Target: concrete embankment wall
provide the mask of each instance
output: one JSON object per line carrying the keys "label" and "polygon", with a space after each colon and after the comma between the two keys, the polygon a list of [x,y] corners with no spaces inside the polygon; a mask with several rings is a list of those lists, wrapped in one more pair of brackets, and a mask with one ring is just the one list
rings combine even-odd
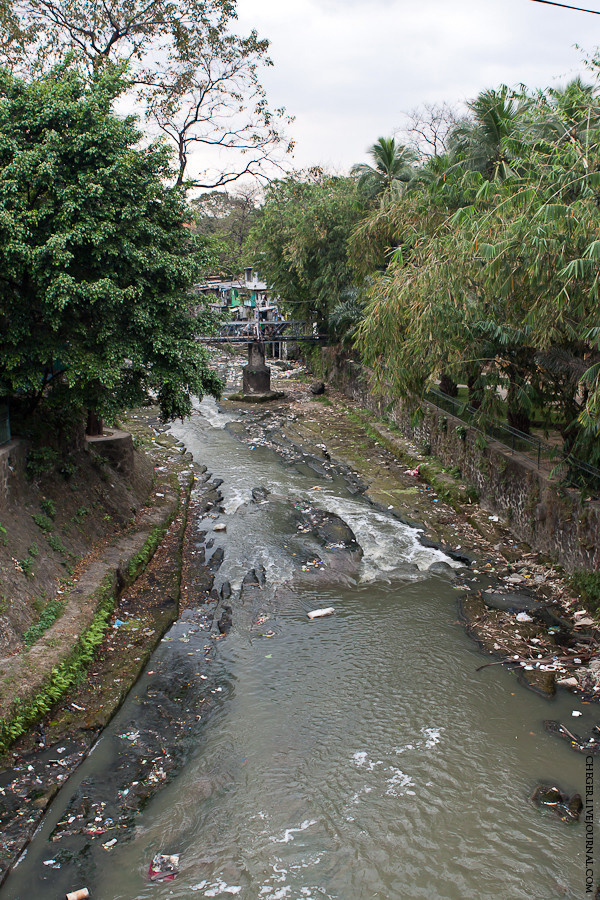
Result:
{"label": "concrete embankment wall", "polygon": [[563,487],[545,471],[538,469],[536,463],[491,439],[477,440],[480,433],[460,420],[430,404],[424,404],[424,416],[417,422],[401,401],[389,396],[376,396],[372,388],[373,380],[369,370],[336,353],[333,348],[323,348],[322,353],[323,375],[330,383],[368,408],[394,422],[417,446],[430,448],[432,454],[448,466],[459,466],[463,479],[476,487],[483,503],[508,521],[515,536],[536,550],[552,557],[570,571],[577,569],[592,571],[600,569],[600,503],[582,499],[578,491]]}

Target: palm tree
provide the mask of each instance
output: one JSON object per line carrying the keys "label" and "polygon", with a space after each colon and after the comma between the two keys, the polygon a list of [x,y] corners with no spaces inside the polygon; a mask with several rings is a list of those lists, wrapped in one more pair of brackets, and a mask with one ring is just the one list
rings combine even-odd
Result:
{"label": "palm tree", "polygon": [[401,191],[404,185],[414,178],[417,156],[414,151],[402,144],[397,144],[394,138],[381,138],[367,151],[374,162],[373,166],[366,163],[358,164],[352,167],[351,174],[359,176],[358,182],[359,190],[372,200]]}
{"label": "palm tree", "polygon": [[480,172],[487,180],[503,180],[508,176],[516,174],[516,169],[523,146],[521,131],[522,114],[525,106],[524,101],[503,85],[499,90],[490,89],[482,92],[472,101],[467,104],[472,116],[461,122],[452,130],[449,140],[451,153],[458,164],[467,169]]}
{"label": "palm tree", "polygon": [[532,120],[532,133],[535,137],[552,144],[559,145],[569,144],[587,152],[591,144],[596,145],[598,138],[598,129],[600,125],[600,108],[598,102],[598,91],[595,85],[585,83],[577,76],[562,89],[550,89],[540,96],[534,110],[538,114]]}

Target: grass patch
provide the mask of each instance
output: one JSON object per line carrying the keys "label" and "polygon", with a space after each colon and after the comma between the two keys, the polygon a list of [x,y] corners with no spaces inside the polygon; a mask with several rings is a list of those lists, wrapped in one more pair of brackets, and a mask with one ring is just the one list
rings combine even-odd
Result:
{"label": "grass patch", "polygon": [[24,634],[22,640],[29,649],[51,626],[62,613],[65,607],[65,600],[49,600],[42,611],[39,619],[37,623],[29,628]]}
{"label": "grass patch", "polygon": [[47,542],[51,549],[58,553],[62,555],[67,555],[67,550],[62,543],[59,538],[51,534],[47,534],[46,537]]}
{"label": "grass patch", "polygon": [[43,513],[47,515],[50,519],[54,519],[56,514],[56,509],[54,501],[48,498],[43,498],[40,502],[40,506]]}
{"label": "grass patch", "polygon": [[32,517],[35,523],[43,532],[48,533],[52,531],[54,526],[51,518],[50,518],[45,514],[33,514]]}
{"label": "grass patch", "polygon": [[9,714],[0,724],[0,752],[5,752],[27,729],[48,712],[52,707],[86,672],[96,649],[102,641],[109,618],[114,608],[114,595],[112,578],[109,574],[104,580],[96,595],[98,604],[92,623],[79,639],[73,650],[65,660],[54,668],[40,691],[28,698],[17,700],[12,706]]}
{"label": "grass patch", "polygon": [[570,575],[569,581],[574,590],[579,593],[583,604],[589,613],[598,619],[600,612],[600,573],[577,570]]}
{"label": "grass patch", "polygon": [[174,517],[170,519],[164,524],[158,525],[152,530],[142,548],[131,561],[129,565],[128,574],[130,583],[136,580],[140,573],[144,570],[164,536]]}

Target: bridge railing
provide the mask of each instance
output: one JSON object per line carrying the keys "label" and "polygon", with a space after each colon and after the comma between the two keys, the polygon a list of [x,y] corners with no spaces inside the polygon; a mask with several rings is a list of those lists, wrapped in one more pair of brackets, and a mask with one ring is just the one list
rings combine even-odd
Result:
{"label": "bridge railing", "polygon": [[326,336],[317,334],[312,327],[305,322],[292,320],[256,322],[257,321],[248,321],[230,322],[222,325],[217,334],[200,336],[198,340],[203,343],[235,342],[242,343],[251,342],[255,340],[264,342],[323,340]]}

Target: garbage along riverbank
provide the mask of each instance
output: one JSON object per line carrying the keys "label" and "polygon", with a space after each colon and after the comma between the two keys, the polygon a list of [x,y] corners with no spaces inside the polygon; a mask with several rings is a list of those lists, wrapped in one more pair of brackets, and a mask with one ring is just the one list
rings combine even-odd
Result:
{"label": "garbage along riverbank", "polygon": [[[94,746],[102,732],[138,678],[157,643],[185,605],[179,595],[190,587],[182,584],[183,569],[200,593],[208,594],[212,585],[211,567],[198,562],[192,577],[184,560],[191,522],[217,501],[217,492],[203,466],[194,466],[189,453],[158,424],[154,408],[133,411],[126,424],[155,465],[154,481],[144,509],[123,540],[96,550],[90,566],[80,572],[76,583],[82,596],[105,592],[105,631],[90,663],[84,664],[76,680],[34,725],[18,738],[3,757],[0,778],[0,885],[27,845],[53,798]],[[59,667],[40,683],[39,691],[48,694],[61,674]],[[107,564],[123,574],[103,577]],[[13,666],[28,665],[28,658],[14,657]],[[45,636],[50,648],[53,644],[52,631]],[[117,582],[124,581],[127,587],[118,592]],[[147,518],[154,524],[148,533]],[[136,542],[137,534],[146,539]]]}
{"label": "garbage along riverbank", "polygon": [[[455,496],[468,496],[464,485],[444,479],[441,491],[421,479],[428,462],[402,439],[335,394],[316,401],[308,382],[282,369],[280,383],[287,397],[268,408],[255,409],[239,404],[205,405],[199,417],[214,416],[240,444],[241,486],[223,500],[220,481],[203,468],[224,465],[217,446],[208,448],[212,458],[201,459],[201,443],[194,450],[195,485],[192,490],[186,531],[182,520],[155,556],[157,571],[147,568],[148,581],[125,595],[110,624],[106,655],[114,654],[120,641],[121,661],[139,653],[143,674],[104,741],[85,762],[64,799],[50,809],[42,835],[48,849],[41,853],[42,886],[54,891],[87,882],[91,874],[104,884],[102,896],[147,896],[137,882],[124,875],[126,894],[107,884],[101,861],[105,854],[125,852],[123,842],[144,843],[145,877],[153,884],[181,879],[182,889],[214,897],[239,882],[212,871],[211,878],[186,879],[198,861],[177,853],[182,829],[165,841],[145,813],[155,799],[184,777],[211,728],[221,720],[242,682],[231,683],[225,662],[230,632],[249,636],[253,647],[270,641],[275,649],[285,638],[285,619],[305,594],[303,617],[318,608],[339,607],[335,584],[352,586],[370,565],[394,581],[400,571],[407,584],[424,572],[449,586],[443,590],[459,598],[473,635],[498,661],[510,659],[524,682],[550,695],[555,677],[583,668],[581,641],[575,613],[579,611],[559,572],[512,541],[509,531],[472,503],[461,508]],[[46,796],[37,760],[64,782],[85,755],[54,730],[60,718],[54,718],[44,747],[25,753],[17,763],[11,789],[15,804]],[[403,544],[377,536],[385,555],[363,547],[345,519],[347,500],[334,512],[333,488],[339,484],[350,497],[365,498],[372,509],[377,528],[397,528],[390,522],[419,524],[420,541]],[[180,615],[148,667],[132,638],[151,644],[151,624],[138,627],[141,613],[135,593],[145,591],[159,606],[172,605],[173,591],[161,577],[172,576],[173,562],[181,552]],[[307,477],[301,495],[279,493],[270,482],[255,484],[242,474],[246,459],[275,451],[288,468]],[[193,778],[193,796],[182,821],[197,807],[210,807],[238,782],[229,763]],[[100,696],[117,679],[114,666],[104,683],[90,683],[88,695],[69,697],[64,713],[84,731],[89,694]],[[236,542],[235,575],[213,584],[235,537],[234,520],[247,522],[248,547]],[[554,733],[572,748],[577,742],[561,732],[570,704],[562,702],[554,706],[561,714]],[[272,556],[284,551],[285,580],[272,574]],[[564,807],[580,785],[573,780],[563,785]],[[583,716],[590,736],[581,736],[582,743],[593,737],[593,716]],[[377,660],[365,661],[365,671],[378,675]],[[176,454],[183,448],[166,435],[163,439]],[[262,652],[263,667],[278,654]],[[562,623],[537,615],[543,608]],[[173,427],[174,437],[184,437],[184,426]],[[387,789],[398,792],[403,779],[398,779]],[[269,521],[277,522],[276,536],[269,534]],[[476,676],[483,684],[495,671]],[[473,670],[486,659],[473,657]],[[290,535],[281,549],[279,535]],[[335,627],[336,616],[322,620]],[[487,598],[483,611],[474,604]],[[452,495],[452,506],[439,493]],[[362,756],[354,765],[360,772]]]}

